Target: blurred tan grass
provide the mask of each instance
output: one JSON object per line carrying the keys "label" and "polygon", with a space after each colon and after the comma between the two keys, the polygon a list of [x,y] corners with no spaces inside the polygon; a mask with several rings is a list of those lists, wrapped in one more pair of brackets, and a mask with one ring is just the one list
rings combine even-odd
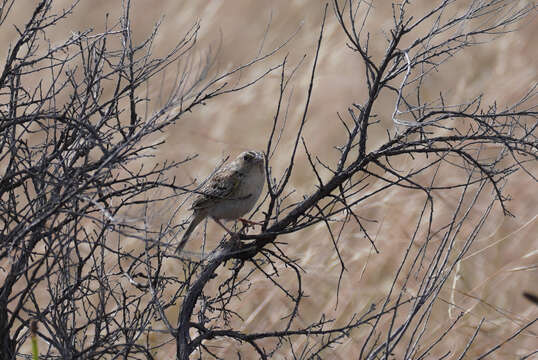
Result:
{"label": "blurred tan grass", "polygon": [[[538,253],[536,187],[527,176],[513,176],[506,189],[513,198],[509,205],[516,218],[503,217],[497,208],[486,229],[457,270],[457,279],[441,294],[447,304],[437,304],[430,331],[432,340],[446,328],[459,311],[466,314],[450,338],[431,356],[462,347],[483,317],[485,325],[470,353],[475,356],[510,336],[522,323],[538,316],[538,310],[522,297],[523,290],[536,290]],[[158,2],[135,2],[132,20],[136,38],[141,39],[151,30],[155,21],[165,14],[156,46],[156,55],[167,50],[194,20],[200,18],[202,25],[198,47],[201,54],[208,48],[219,49],[217,69],[225,70],[244,62],[256,55],[269,19],[271,24],[265,47],[269,48],[286,38],[302,23],[301,30],[288,48],[291,63],[297,63],[304,53],[308,57],[295,80],[287,127],[279,154],[273,162],[276,172],[282,171],[304,102],[309,70],[322,13],[323,1],[223,2],[181,2],[167,0]],[[413,229],[413,222],[424,201],[423,195],[403,190],[391,190],[360,205],[358,212],[362,217],[379,221],[368,225],[382,254],[376,255],[357,227],[347,229],[343,241],[339,245],[349,271],[344,273],[337,309],[335,292],[339,266],[334,253],[326,250],[332,244],[323,226],[282,237],[288,256],[301,259],[300,264],[306,271],[303,280],[306,294],[311,294],[300,313],[305,325],[318,319],[321,313],[336,317],[336,325],[343,325],[353,313],[362,312],[383,300]],[[173,174],[181,180],[203,179],[219,159],[246,149],[264,149],[276,104],[279,77],[275,75],[241,92],[217,98],[185,117],[165,134],[166,143],[160,150],[155,161],[182,158],[188,154],[199,153],[199,157]],[[435,97],[441,90],[448,93],[447,101],[458,104],[484,91],[486,103],[495,100],[502,106],[517,99],[537,80],[535,35],[538,31],[536,16],[518,32],[466,51],[450,61],[433,74],[428,84],[429,96]],[[329,147],[342,142],[344,134],[336,125],[336,111],[343,112],[353,102],[361,102],[366,96],[363,69],[354,54],[345,47],[345,41],[334,18],[330,16],[328,22],[305,135],[310,150],[328,163],[334,162],[338,153]],[[260,276],[238,306],[244,321],[234,320],[235,325],[244,332],[275,330],[284,322],[280,318],[292,310]],[[112,20],[119,15],[119,2],[82,1],[69,22],[57,27],[54,35],[58,40],[67,37],[70,32],[93,26],[98,31],[103,28],[105,12],[110,12]],[[305,155],[301,152],[292,181],[298,197],[312,191],[315,179],[309,169]],[[497,354],[498,358],[514,358],[535,348],[538,329],[536,325],[515,343],[510,343]],[[382,142],[393,108],[391,98],[383,97],[375,109],[382,123],[370,139],[372,148]],[[365,333],[356,330],[349,341],[337,348],[332,359],[348,359],[356,355]],[[376,32],[391,19],[389,2],[377,2],[372,25],[370,31]],[[234,354],[236,344],[221,342],[217,354],[226,358]],[[221,235],[217,228],[209,224],[210,248]],[[1,32],[0,44],[7,45],[14,32]],[[171,344],[155,355],[162,358],[174,352]],[[192,250],[199,250],[199,231],[188,246]],[[150,96],[154,107],[159,105],[159,91],[154,89]],[[382,50],[382,37],[378,32],[371,42]],[[452,193],[438,199],[450,206]],[[415,2],[417,10],[431,2],[424,0]],[[173,274],[175,264],[168,262],[167,274]],[[20,22],[25,21],[27,14],[21,10]],[[60,1],[58,7],[67,6],[68,1]],[[303,342],[303,338],[297,338],[297,347]],[[448,301],[457,303],[456,307],[449,306]],[[27,6],[18,1],[15,6]],[[160,217],[151,220],[158,224]]]}

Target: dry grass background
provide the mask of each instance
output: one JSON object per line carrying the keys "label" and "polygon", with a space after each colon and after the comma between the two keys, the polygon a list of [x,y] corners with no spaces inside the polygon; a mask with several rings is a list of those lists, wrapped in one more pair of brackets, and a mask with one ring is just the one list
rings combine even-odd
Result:
{"label": "dry grass background", "polygon": [[[483,317],[486,322],[469,354],[477,355],[508,338],[518,327],[538,316],[538,308],[521,297],[524,290],[538,292],[538,235],[536,184],[527,175],[515,174],[506,189],[513,199],[508,205],[516,218],[504,217],[498,206],[478,240],[458,269],[457,278],[442,294],[442,299],[456,304],[457,308],[438,303],[424,346],[428,346],[461,310],[466,313],[446,342],[431,355],[433,359],[450,350],[462,349]],[[155,55],[164,54],[196,19],[201,19],[201,31],[197,49],[201,60],[209,48],[217,52],[217,69],[224,71],[252,59],[257,53],[266,29],[271,24],[263,49],[269,49],[281,43],[300,26],[299,32],[273,63],[289,53],[290,64],[297,63],[305,53],[307,57],[294,82],[286,132],[273,164],[277,173],[282,171],[304,104],[309,75],[324,5],[324,1],[221,1],[201,2],[164,0],[160,1],[134,1],[132,21],[135,39],[141,40],[152,30],[154,23],[164,16],[155,47]],[[423,195],[395,189],[364,202],[358,212],[361,216],[379,221],[369,225],[381,254],[375,254],[358,228],[348,227],[340,247],[349,271],[344,274],[338,305],[335,310],[338,261],[324,226],[279,238],[287,243],[284,248],[288,256],[299,259],[304,270],[304,290],[307,295],[300,319],[307,324],[325,313],[341,325],[354,313],[363,311],[384,298],[408,242],[424,200]],[[196,153],[200,156],[173,174],[185,182],[204,178],[225,155],[233,156],[246,149],[264,149],[277,101],[279,76],[275,74],[240,92],[216,98],[183,118],[162,136],[167,141],[152,161],[181,158]],[[496,100],[500,107],[515,101],[538,79],[536,36],[538,29],[535,13],[520,30],[459,54],[430,77],[425,97],[436,97],[441,89],[449,103],[459,103],[484,92],[484,105]],[[352,102],[360,103],[366,96],[366,87],[360,62],[345,45],[345,41],[333,14],[329,14],[305,135],[312,153],[332,164],[339,154],[332,147],[342,142],[344,134],[336,124],[336,111],[343,113]],[[281,321],[280,317],[290,311],[280,295],[260,278],[242,299],[239,311],[244,320],[235,323],[244,332],[276,330]],[[121,2],[82,0],[69,21],[56,27],[54,37],[62,39],[74,31],[92,27],[97,31],[103,29],[106,12],[113,21],[121,14]],[[384,43],[381,31],[392,22],[389,1],[376,1],[369,25],[372,46],[382,52]],[[537,349],[538,326],[534,326],[491,358],[512,359]],[[305,155],[301,152],[292,181],[298,198],[312,191],[316,182],[308,167]],[[385,128],[389,128],[394,98],[382,97],[376,109],[382,126],[369,138],[371,149],[384,141]],[[356,358],[364,334],[356,329],[349,340],[325,358],[342,359]],[[29,1],[17,1],[14,10],[22,24],[28,17]],[[234,357],[236,344],[221,343],[216,353],[226,358]],[[455,202],[454,193],[439,194],[438,200],[446,205],[445,215],[449,216],[451,207]],[[210,222],[207,247],[212,249],[221,233]],[[172,344],[154,355],[160,359],[171,358],[175,351]],[[431,1],[413,1],[413,10],[421,14]],[[193,251],[200,251],[199,230],[187,247]],[[156,85],[150,94],[154,107],[159,105],[160,89]],[[5,47],[13,33],[2,29],[0,43]],[[167,217],[166,209],[160,209],[152,221],[157,223]],[[174,273],[176,264],[169,262],[167,273]],[[67,6],[70,1],[58,1],[58,8]],[[262,67],[244,75],[251,78]],[[281,352],[277,358],[290,355]],[[403,162],[400,167],[413,165]],[[304,340],[297,338],[297,346]]]}

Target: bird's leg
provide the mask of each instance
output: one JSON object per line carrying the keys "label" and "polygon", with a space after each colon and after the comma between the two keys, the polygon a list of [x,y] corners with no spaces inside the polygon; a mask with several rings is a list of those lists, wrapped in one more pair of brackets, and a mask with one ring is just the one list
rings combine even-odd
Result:
{"label": "bird's leg", "polygon": [[246,219],[240,218],[238,220],[246,227],[253,227],[257,225],[262,225],[262,222],[257,222]]}
{"label": "bird's leg", "polygon": [[212,219],[220,226],[229,234],[233,237],[237,237],[237,233],[234,232],[230,230],[221,223],[219,219],[213,218]]}

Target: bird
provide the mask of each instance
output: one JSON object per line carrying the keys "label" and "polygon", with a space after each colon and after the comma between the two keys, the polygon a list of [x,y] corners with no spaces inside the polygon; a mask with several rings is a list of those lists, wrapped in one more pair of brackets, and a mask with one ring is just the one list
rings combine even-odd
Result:
{"label": "bird", "polygon": [[221,220],[235,220],[239,219],[253,208],[261,194],[265,182],[264,159],[263,153],[251,150],[242,152],[237,158],[217,171],[201,188],[194,197],[191,208],[193,212],[192,219],[176,249],[176,253],[180,253],[198,224],[208,216],[230,234],[235,235],[223,225]]}

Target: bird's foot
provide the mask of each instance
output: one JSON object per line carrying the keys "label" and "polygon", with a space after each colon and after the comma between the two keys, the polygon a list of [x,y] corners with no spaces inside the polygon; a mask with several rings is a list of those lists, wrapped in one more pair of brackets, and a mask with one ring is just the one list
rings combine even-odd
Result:
{"label": "bird's foot", "polygon": [[247,228],[256,226],[257,225],[261,226],[262,224],[262,222],[257,222],[246,219],[240,218],[238,220]]}

